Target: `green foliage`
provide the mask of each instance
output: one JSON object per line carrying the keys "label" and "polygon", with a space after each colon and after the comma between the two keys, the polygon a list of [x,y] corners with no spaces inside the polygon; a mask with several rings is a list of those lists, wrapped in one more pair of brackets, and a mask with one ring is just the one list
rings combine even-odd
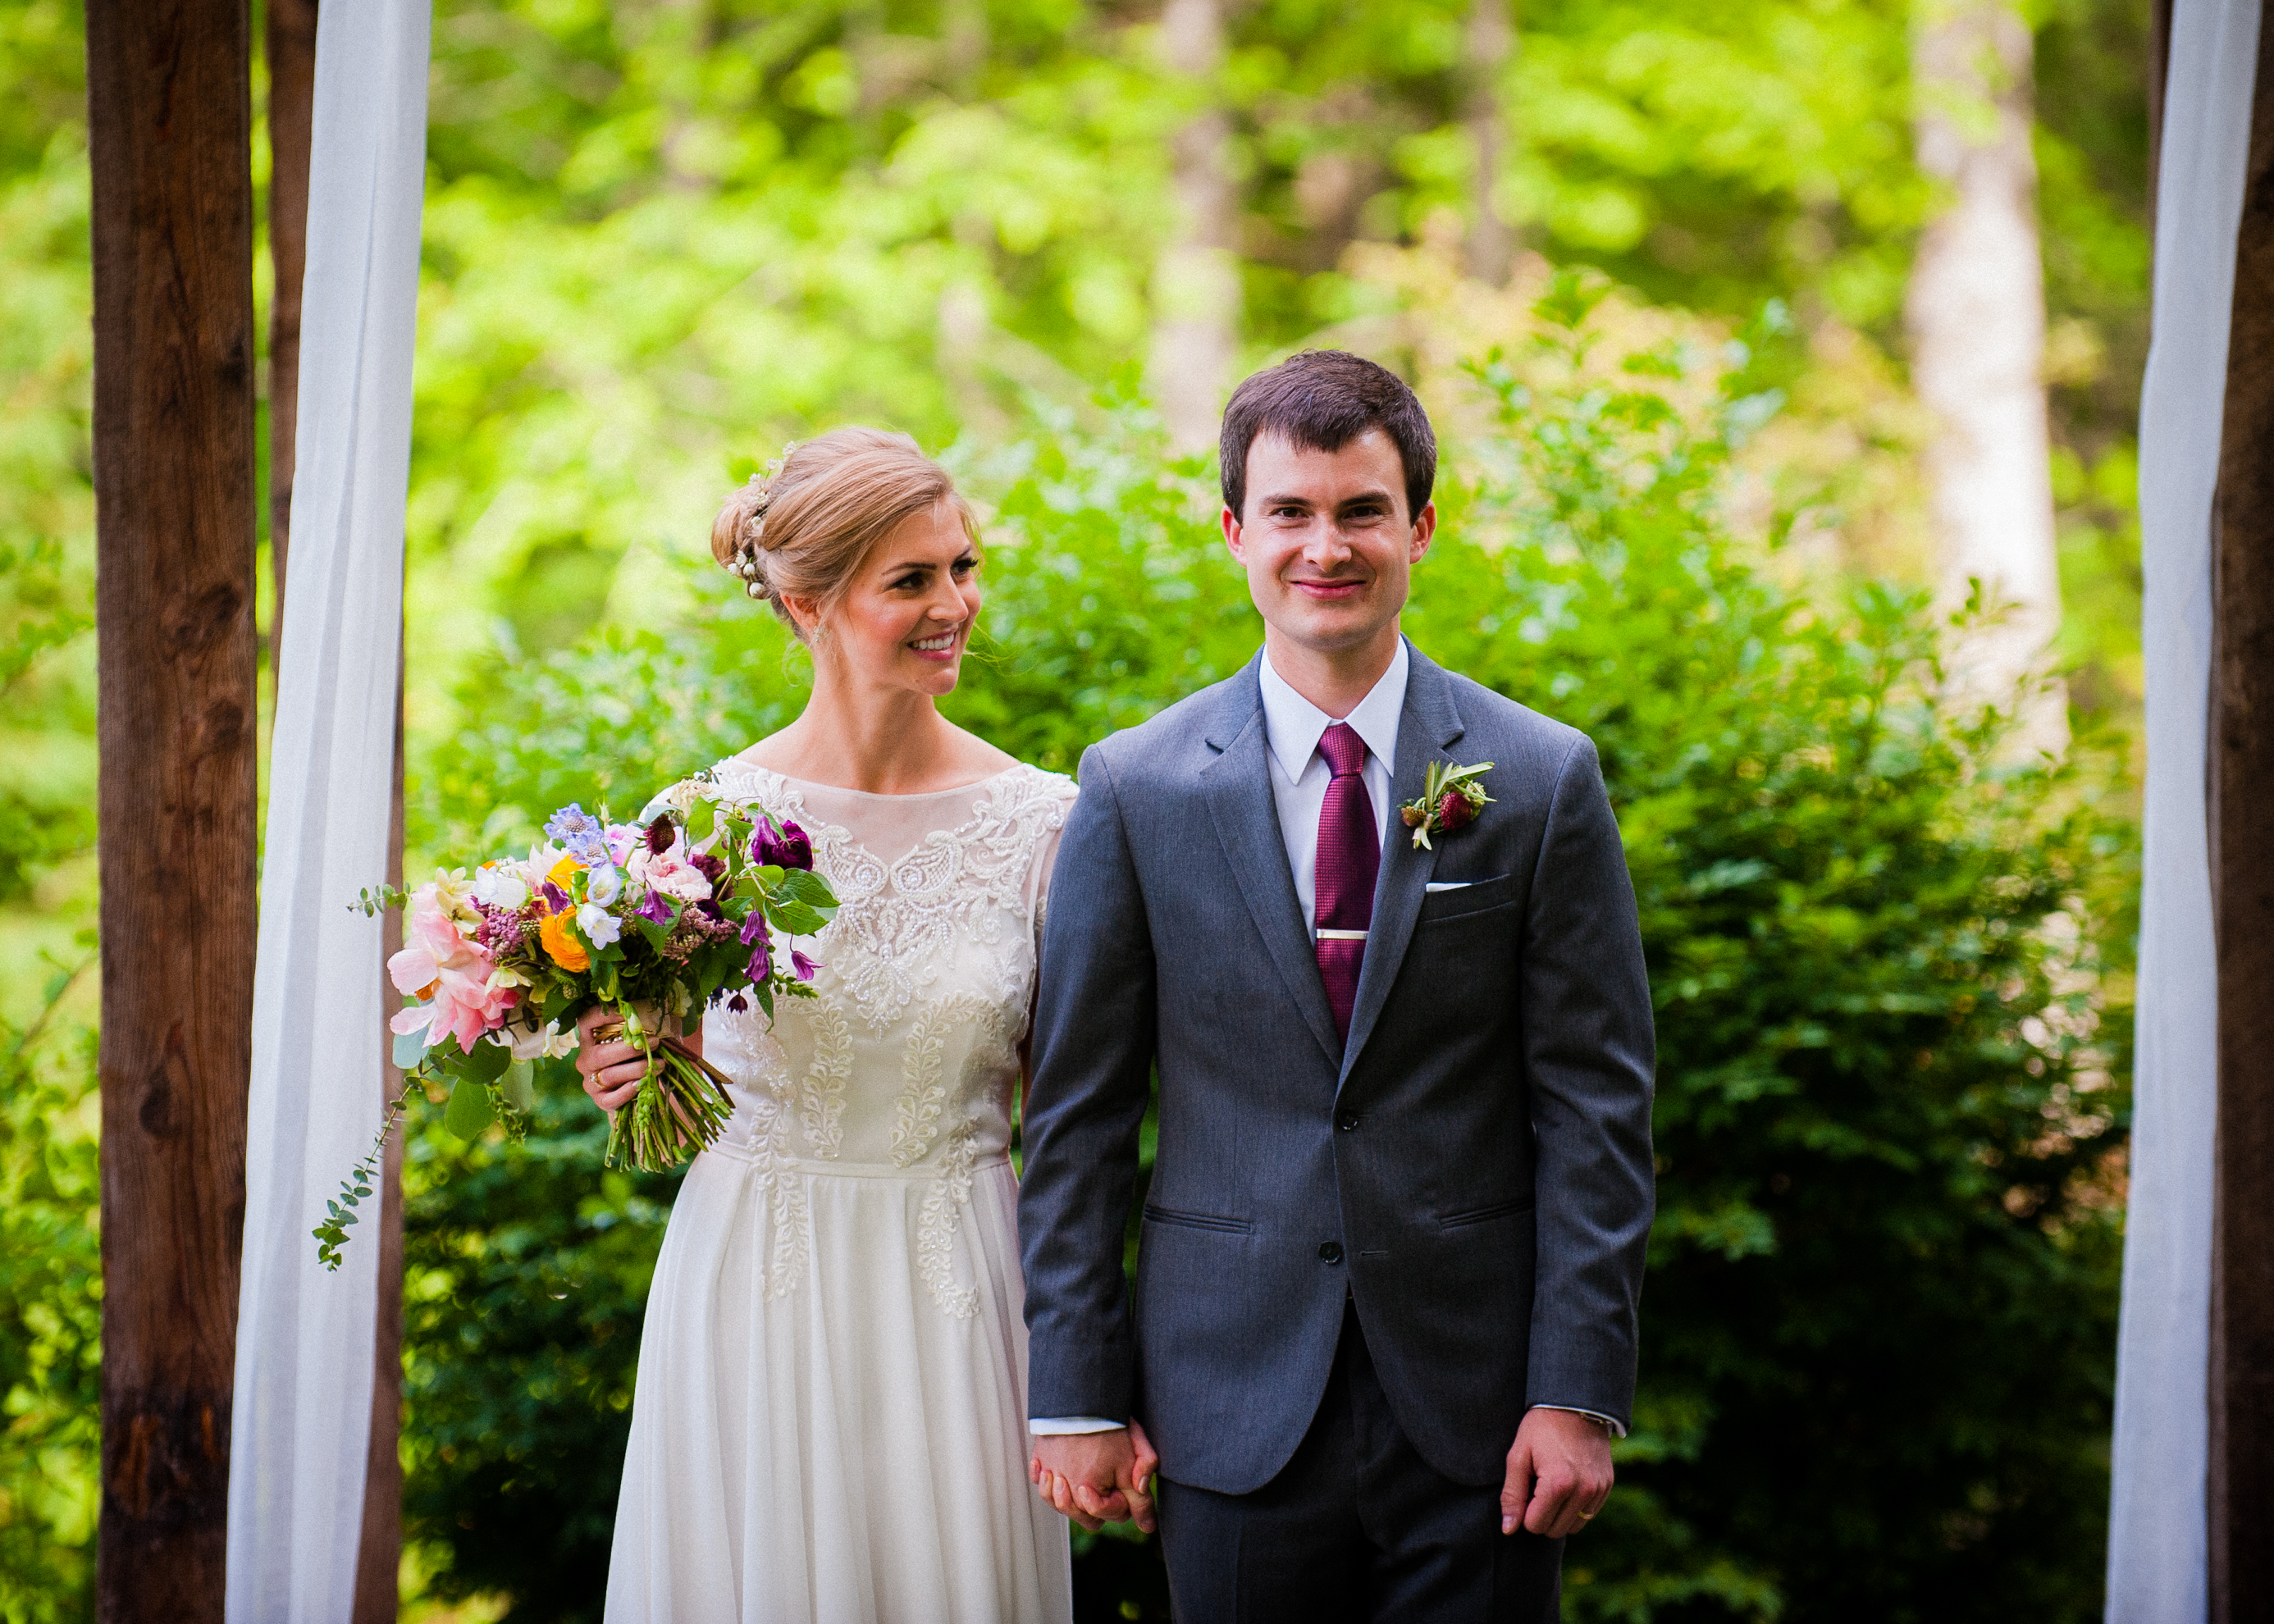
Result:
{"label": "green foliage", "polygon": [[60,1624],[93,1618],[94,1536],[99,1500],[97,1474],[101,1289],[97,1227],[99,1185],[93,1101],[86,1088],[94,1071],[93,1035],[80,1028],[55,1034],[49,1024],[72,975],[61,971],[49,980],[46,1012],[26,1028],[0,1021],[0,1619],[10,1624]]}
{"label": "green foliage", "polygon": [[446,1599],[504,1590],[514,1596],[513,1619],[567,1623],[599,1620],[644,1296],[677,1175],[601,1170],[608,1124],[584,1098],[566,1063],[544,1063],[526,1140],[516,1149],[493,1141],[468,1147],[428,1117],[410,1142],[405,1168],[406,1535],[440,1559],[429,1591]]}
{"label": "green foliage", "polygon": [[[2125,1012],[2104,979],[2126,939],[2127,828],[2095,809],[2103,764],[2089,746],[2058,770],[2002,756],[1999,718],[1956,710],[1939,695],[1939,627],[1920,598],[1877,585],[1827,606],[1781,584],[1773,558],[1733,538],[1720,508],[1731,449],[1770,407],[1742,349],[1718,382],[1672,352],[1608,371],[1588,354],[1587,296],[1568,283],[1551,305],[1567,325],[1478,369],[1497,432],[1449,457],[1448,523],[1418,575],[1408,629],[1433,656],[1598,738],[1637,883],[1660,1030],[1660,1214],[1645,1293],[1642,1405],[1612,1507],[1570,1557],[1570,1604],[1577,1618],[2084,1618],[2096,1611],[2117,1253],[2104,1163],[2122,1142]],[[1242,581],[1214,535],[1200,470],[1156,461],[1143,417],[1126,411],[1098,439],[1063,421],[968,471],[997,516],[988,567],[989,658],[969,663],[953,711],[1022,756],[1066,765],[1078,746],[1233,669],[1256,643]],[[656,779],[756,733],[781,695],[742,688],[730,635],[709,679],[698,635],[638,651],[619,643],[503,669],[484,679],[488,708],[529,718],[525,734],[484,732],[453,747],[460,772],[495,750],[487,822],[576,760],[614,774],[619,740],[583,703],[598,687],[652,673],[666,711],[704,693],[717,721]],[[491,1326],[518,1310],[498,1295],[431,1303],[416,1336],[421,1365],[518,1406],[510,1361],[479,1368]],[[587,1219],[558,1192],[510,1218],[519,1267],[577,1267]],[[470,1500],[478,1479],[426,1457],[416,1481],[435,1529],[464,1507],[492,1530],[503,1512]],[[495,1189],[464,1184],[424,1196],[425,1220],[477,1245]],[[1126,1545],[1085,1543],[1085,1586],[1141,1587]],[[552,1402],[572,1435],[597,1437],[599,1375]],[[519,1538],[488,1539],[480,1572],[522,1595],[547,1577],[497,1565]],[[647,1229],[617,1243],[629,1317]],[[614,1321],[603,1354],[628,1384],[632,1352]],[[599,1175],[570,1159],[554,1177],[592,1188]]]}
{"label": "green foliage", "polygon": [[1726,380],[1718,431],[1694,432],[1654,393],[1527,388],[1523,374],[1570,357],[1569,337],[1521,365],[1483,369],[1502,404],[1505,458],[1419,576],[1412,633],[1440,658],[1597,738],[1638,894],[1660,1033],[1660,1213],[1645,1293],[1642,1396],[1618,1495],[1570,1556],[1571,1606],[1579,1618],[2086,1619],[2097,1613],[2119,1231],[2105,1163],[2121,1147],[2128,1016],[2103,975],[2126,967],[2130,830],[2093,804],[2108,767],[2088,741],[2062,768],[2006,759],[1998,717],[1967,714],[1940,697],[1936,627],[1919,598],[1871,584],[1829,609],[1788,590],[1721,537],[1713,500],[1750,380]]}

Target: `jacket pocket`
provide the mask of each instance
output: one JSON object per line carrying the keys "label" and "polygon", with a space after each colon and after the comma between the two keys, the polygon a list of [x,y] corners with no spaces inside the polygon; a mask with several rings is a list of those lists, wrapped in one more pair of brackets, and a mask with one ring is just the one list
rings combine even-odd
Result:
{"label": "jacket pocket", "polygon": [[1417,917],[1417,925],[1426,925],[1440,920],[1492,910],[1518,900],[1518,876],[1505,875],[1426,894]]}
{"label": "jacket pocket", "polygon": [[1214,1214],[1193,1213],[1163,1207],[1148,1202],[1143,1210],[1143,1218],[1149,1222],[1231,1234],[1247,1234],[1253,1231],[1253,1222],[1244,1219]]}
{"label": "jacket pocket", "polygon": [[1529,1211],[1535,1206],[1535,1197],[1528,1195],[1455,1213],[1441,1218],[1441,1228],[1448,1229],[1478,1224]]}

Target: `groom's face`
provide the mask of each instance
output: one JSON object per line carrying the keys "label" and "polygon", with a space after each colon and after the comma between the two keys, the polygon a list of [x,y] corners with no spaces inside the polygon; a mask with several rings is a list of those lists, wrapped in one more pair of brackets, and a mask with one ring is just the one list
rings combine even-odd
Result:
{"label": "groom's face", "polygon": [[1416,516],[1407,514],[1403,462],[1394,443],[1380,429],[1371,429],[1333,453],[1297,447],[1278,435],[1259,435],[1249,449],[1244,515],[1224,510],[1223,525],[1228,547],[1246,570],[1253,601],[1274,633],[1323,654],[1355,649],[1393,632],[1408,592],[1411,567],[1426,553],[1435,524],[1434,502]]}

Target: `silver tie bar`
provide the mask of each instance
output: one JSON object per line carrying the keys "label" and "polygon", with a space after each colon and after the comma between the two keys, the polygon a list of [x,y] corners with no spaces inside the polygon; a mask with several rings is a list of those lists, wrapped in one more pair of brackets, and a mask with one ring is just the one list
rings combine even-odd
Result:
{"label": "silver tie bar", "polygon": [[1367,930],[1321,929],[1316,931],[1317,939],[1323,941],[1365,941],[1369,934]]}

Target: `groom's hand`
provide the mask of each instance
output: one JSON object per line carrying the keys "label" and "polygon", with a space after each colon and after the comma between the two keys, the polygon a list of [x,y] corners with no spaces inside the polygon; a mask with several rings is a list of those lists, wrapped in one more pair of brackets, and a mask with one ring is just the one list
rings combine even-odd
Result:
{"label": "groom's hand", "polygon": [[1029,1465],[1030,1480],[1058,1511],[1094,1533],[1109,1522],[1133,1521],[1140,1529],[1149,1533],[1156,1527],[1151,1485],[1158,1459],[1140,1425],[1133,1421],[1128,1427],[1103,1432],[1037,1437]]}
{"label": "groom's hand", "polygon": [[1551,1538],[1569,1538],[1600,1510],[1612,1488],[1615,1476],[1608,1436],[1601,1424],[1572,1411],[1538,1408],[1526,1412],[1509,1455],[1501,1500],[1502,1533],[1509,1536],[1520,1525],[1535,1535]]}

